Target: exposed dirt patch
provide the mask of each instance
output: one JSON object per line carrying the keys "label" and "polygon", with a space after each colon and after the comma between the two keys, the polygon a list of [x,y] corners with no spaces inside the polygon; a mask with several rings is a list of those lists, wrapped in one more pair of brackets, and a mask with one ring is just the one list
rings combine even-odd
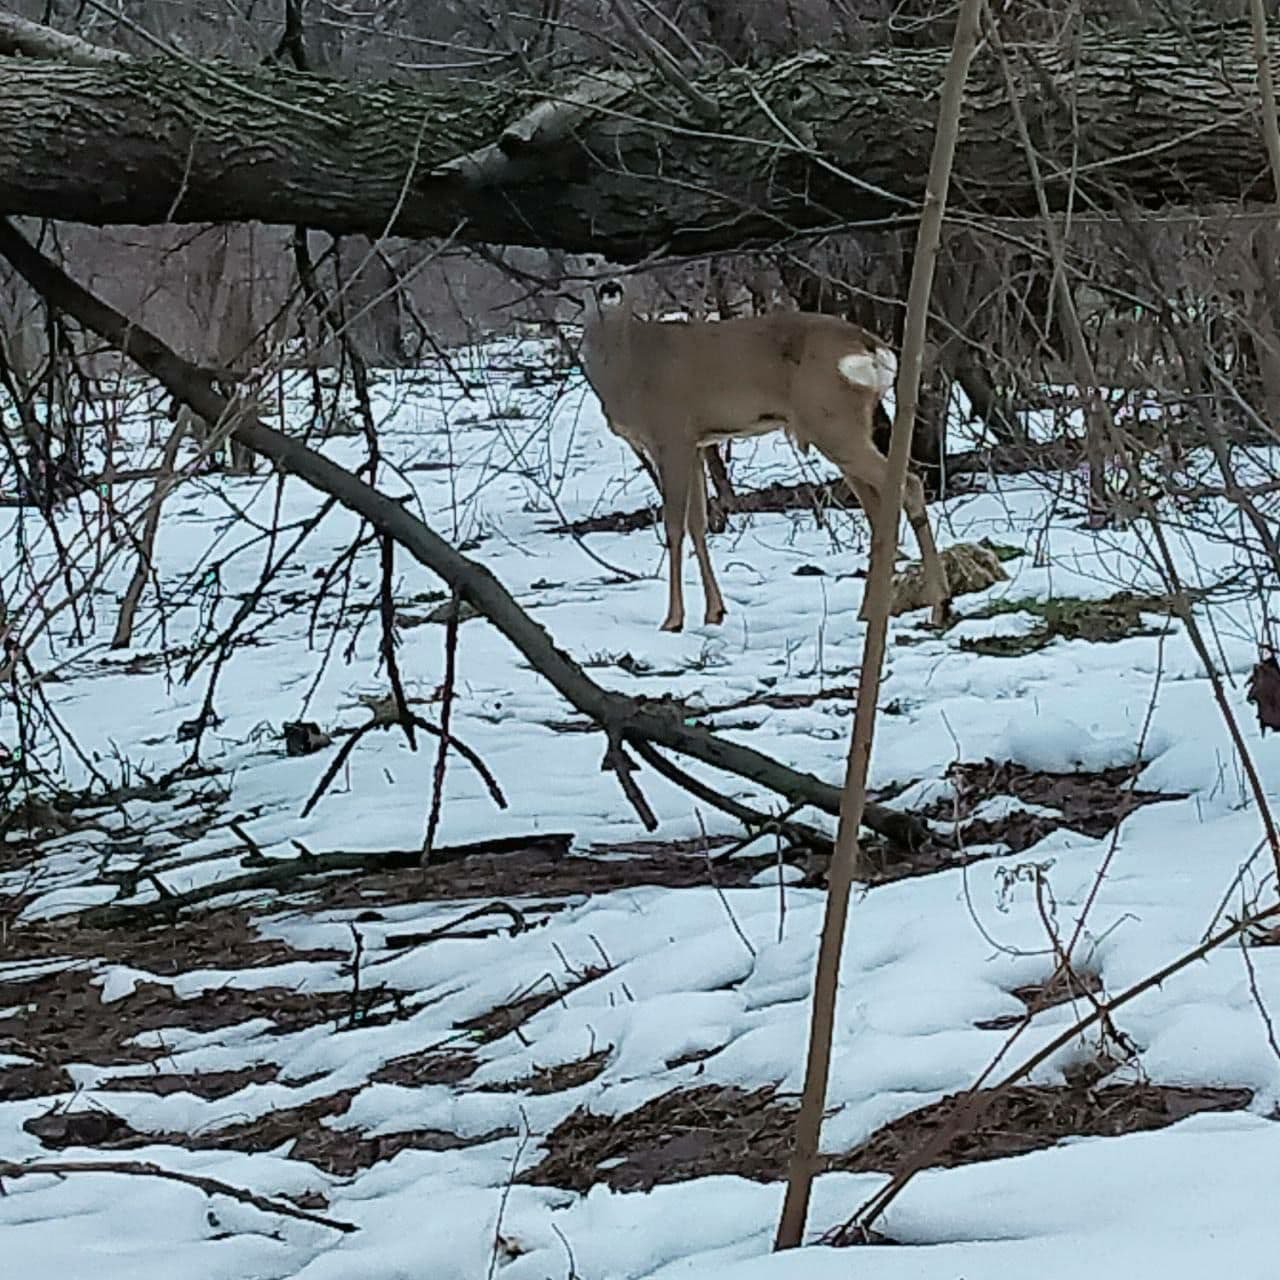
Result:
{"label": "exposed dirt patch", "polygon": [[117,1076],[98,1081],[96,1090],[123,1092],[148,1092],[163,1096],[180,1092],[187,1092],[207,1100],[215,1100],[232,1095],[248,1085],[268,1083],[278,1078],[279,1067],[273,1063],[262,1063],[246,1068],[216,1072],[197,1072],[186,1074],[160,1072],[128,1076]]}
{"label": "exposed dirt patch", "polygon": [[476,1071],[477,1063],[470,1053],[459,1051],[423,1050],[393,1059],[385,1063],[370,1075],[370,1082],[395,1084],[410,1087],[429,1085],[456,1085],[469,1078]]}
{"label": "exposed dirt patch", "polygon": [[110,1006],[131,1025],[131,1033],[180,1026],[199,1031],[214,1031],[255,1019],[265,1019],[273,1024],[267,1034],[282,1035],[330,1022],[335,1027],[381,1025],[409,1015],[400,993],[377,990],[362,992],[352,1021],[352,996],[350,991],[302,992],[276,987],[244,989],[228,986],[206,991],[188,999],[177,998],[169,987],[156,984],[140,984],[135,994]]}
{"label": "exposed dirt patch", "polygon": [[[376,908],[418,902],[491,898],[508,902],[533,898],[533,904],[520,903],[521,911],[530,922],[540,914],[564,910],[563,898],[604,893],[644,885],[680,888],[713,884],[705,853],[731,840],[711,838],[680,841],[645,841],[592,845],[591,856],[565,855],[555,846],[534,846],[501,855],[477,855],[442,867],[379,872],[318,887],[310,909]],[[745,859],[714,867],[715,881],[723,887],[743,886],[767,860]]]}
{"label": "exposed dirt patch", "polygon": [[123,1043],[140,1028],[122,1022],[118,1005],[103,1006],[98,989],[90,985],[91,972],[83,966],[24,981],[0,984],[0,1007],[16,1007],[16,1012],[0,1019],[0,1039],[35,1055],[50,1065],[79,1062],[107,1065],[152,1061],[159,1051]]}
{"label": "exposed dirt patch", "polygon": [[[860,504],[841,478],[829,483],[798,482],[791,484],[775,483],[759,489],[737,491],[735,511],[740,514],[794,511],[823,511],[830,508],[860,510]],[[550,528],[547,532],[584,534],[599,532],[629,533],[653,527],[660,519],[660,507],[655,506],[629,511],[609,512]]]}
{"label": "exposed dirt patch", "polygon": [[[777,513],[795,511],[813,512],[819,517],[829,509],[854,511],[861,510],[861,504],[842,478],[838,477],[828,482],[777,482],[760,488],[736,490],[733,514]],[[553,534],[606,532],[627,533],[647,529],[660,522],[660,507],[652,506],[629,511],[606,512],[565,524],[550,526],[546,531]],[[950,460],[947,474],[953,478],[949,487],[953,494],[972,487],[964,484],[958,489],[955,482],[961,472],[952,473]],[[926,467],[921,477],[932,500],[936,493]],[[877,433],[878,447],[888,449],[888,430],[882,434]],[[1053,454],[1046,453],[1036,456],[1054,462]],[[957,455],[957,461],[967,461],[969,454]],[[981,472],[989,469],[984,456]],[[979,469],[969,465],[969,474]],[[1044,466],[1040,461],[1029,465]]]}
{"label": "exposed dirt patch", "polygon": [[280,940],[259,936],[247,911],[231,908],[168,924],[129,930],[102,930],[81,927],[72,922],[23,925],[9,932],[9,944],[0,956],[5,961],[43,959],[70,955],[94,957],[102,961],[125,964],[168,978],[203,968],[237,970],[264,967],[296,961],[339,961],[348,958],[348,952],[329,949],[296,950]]}
{"label": "exposed dirt patch", "polygon": [[[952,1137],[931,1162],[932,1166],[951,1167],[1022,1154],[1052,1146],[1064,1138],[1074,1136],[1114,1136],[1164,1128],[1192,1114],[1207,1111],[1237,1111],[1248,1107],[1253,1095],[1249,1089],[1167,1087],[1139,1084],[1114,1085],[1091,1089],[1015,1086],[991,1101],[974,1131]],[[848,1155],[833,1158],[828,1167],[854,1171],[891,1171],[950,1121],[958,1104],[957,1094],[889,1123]]]}
{"label": "exposed dirt patch", "polygon": [[[1057,773],[1032,770],[1010,762],[986,761],[953,765],[947,775],[957,791],[955,800],[942,800],[921,811],[921,816],[941,820],[958,820],[962,844],[1004,843],[1015,853],[1031,847],[1057,828],[1064,826],[1097,839],[1109,833],[1128,815],[1143,805],[1184,798],[1181,794],[1146,791],[1130,788],[1135,769],[1125,766],[1094,772]],[[1025,803],[1056,811],[1043,814],[1016,809],[998,820],[976,819],[972,816],[982,803],[997,796],[1011,796]]]}
{"label": "exposed dirt patch", "polygon": [[665,1064],[668,1070],[675,1070],[685,1066],[700,1064],[713,1057],[719,1048],[706,1048],[704,1049],[694,1050],[666,1061]]}
{"label": "exposed dirt patch", "polygon": [[543,977],[508,1001],[482,1014],[455,1024],[458,1030],[476,1032],[483,1043],[499,1039],[517,1028],[531,1017],[561,1000],[568,993],[604,975],[608,970],[602,966],[589,966],[574,974],[571,980],[565,983],[555,982]]}
{"label": "exposed dirt patch", "polygon": [[[1038,443],[1026,442],[1001,444],[967,451],[947,458],[948,476],[983,477],[989,475],[1015,475],[1036,472],[1072,471],[1080,465],[1085,456],[1083,441],[1067,438]],[[1034,406],[1046,409],[1063,407],[1062,397],[1047,392],[1041,398],[1044,403]],[[1030,408],[1036,398],[1034,394],[1026,401]]]}
{"label": "exposed dirt patch", "polygon": [[604,1071],[612,1052],[612,1048],[605,1048],[584,1058],[550,1067],[539,1068],[528,1075],[514,1080],[477,1086],[480,1091],[491,1092],[522,1092],[537,1095],[543,1095],[566,1091],[590,1082]]}
{"label": "exposed dirt patch", "polygon": [[1058,639],[1108,643],[1136,636],[1160,634],[1160,628],[1149,626],[1143,615],[1170,613],[1171,605],[1168,597],[1121,592],[1102,600],[1063,598],[1047,600],[1006,600],[997,602],[986,609],[966,616],[970,618],[987,618],[1009,613],[1024,612],[1034,614],[1039,619],[1032,629],[1021,634],[963,638],[960,642],[960,649],[990,656],[1015,657],[1039,651]]}
{"label": "exposed dirt patch", "polygon": [[706,1085],[695,1089],[670,1092],[620,1117],[597,1115],[580,1107],[544,1139],[547,1154],[539,1164],[519,1176],[517,1181],[583,1192],[602,1182],[617,1191],[648,1190],[657,1185],[688,1180],[717,1173],[732,1173],[761,1182],[782,1178],[791,1142],[795,1105],[776,1100],[772,1089],[745,1090]]}
{"label": "exposed dirt patch", "polygon": [[35,1062],[0,1068],[0,1102],[35,1099],[73,1091],[74,1085],[69,1075],[61,1067],[48,1063]]}
{"label": "exposed dirt patch", "polygon": [[[772,1091],[705,1086],[669,1093],[621,1117],[598,1116],[580,1108],[546,1137],[547,1156],[517,1180],[585,1192],[600,1182],[618,1191],[648,1190],[657,1185],[722,1174],[737,1175],[761,1182],[785,1178],[795,1112],[794,1101],[778,1099]],[[948,1141],[929,1164],[950,1167],[1045,1149],[1070,1136],[1111,1136],[1162,1128],[1196,1112],[1241,1110],[1249,1105],[1253,1093],[1245,1089],[1159,1087],[1151,1085],[1115,1085],[1094,1089],[1018,1086],[993,1099],[977,1125]],[[952,1119],[959,1095],[922,1108],[883,1127],[852,1152],[823,1157],[822,1168],[864,1172],[891,1172]]]}
{"label": "exposed dirt patch", "polygon": [[401,1151],[409,1149],[435,1151],[459,1150],[514,1136],[516,1130],[508,1128],[497,1129],[468,1138],[443,1130],[425,1129],[410,1130],[373,1137],[361,1137],[349,1130],[317,1128],[301,1136],[290,1153],[293,1158],[304,1160],[335,1176],[348,1177],[381,1161],[389,1160]]}
{"label": "exposed dirt patch", "polygon": [[146,1138],[135,1130],[121,1117],[105,1108],[80,1104],[76,1109],[57,1109],[23,1122],[23,1129],[39,1140],[47,1149],[60,1150],[73,1146],[86,1146],[107,1149],[144,1145]]}
{"label": "exposed dirt patch", "polygon": [[850,715],[857,695],[857,685],[840,685],[806,693],[769,693],[753,694],[735,702],[714,707],[704,713],[703,720],[712,716],[753,706],[763,706],[775,709],[796,709],[810,707],[820,702],[837,700],[847,703]]}
{"label": "exposed dirt patch", "polygon": [[[331,1021],[337,1029],[351,1023],[352,999],[350,991],[301,993],[277,987],[244,989],[227,986],[206,991],[189,998],[179,998],[167,984],[141,981],[131,995],[104,1006],[99,988],[91,984],[92,971],[81,967],[23,982],[0,985],[0,1006],[18,1006],[16,1013],[0,1020],[0,1041],[7,1040],[55,1065],[77,1062],[105,1065],[152,1062],[164,1056],[164,1049],[125,1043],[139,1033],[180,1027],[202,1032],[213,1031],[261,1018],[272,1023],[269,1034],[282,1034]],[[354,1026],[377,1026],[409,1014],[400,993],[375,989],[362,993]]]}
{"label": "exposed dirt patch", "polygon": [[[1060,970],[1043,982],[1015,988],[1011,993],[1024,1003],[1028,1015],[1032,1016],[1050,1008],[1101,993],[1103,985],[1100,976],[1088,971]],[[1009,1014],[990,1019],[980,1020],[975,1023],[978,1028],[988,1030],[1008,1030],[1024,1021],[1026,1015]]]}
{"label": "exposed dirt patch", "polygon": [[[867,836],[861,842],[862,851],[867,857],[870,867],[869,884],[883,884],[926,875],[959,865],[955,851],[945,844],[931,842],[920,849],[906,850],[899,844],[890,842],[876,836]],[[806,877],[801,884],[826,886],[831,853],[825,850],[812,858]]]}
{"label": "exposed dirt patch", "polygon": [[322,1121],[346,1114],[357,1090],[344,1090],[290,1108],[277,1109],[251,1121],[192,1134],[174,1132],[142,1133],[106,1108],[97,1106],[54,1112],[25,1121],[24,1128],[48,1148],[59,1150],[71,1146],[89,1145],[104,1150],[126,1150],[154,1144],[176,1146],[191,1150],[232,1150],[253,1153],[287,1148],[290,1158],[303,1160],[332,1175],[346,1177],[409,1148],[439,1151],[458,1149],[512,1136],[513,1130],[494,1130],[468,1139],[442,1130],[422,1129],[368,1138],[356,1131],[328,1126]]}

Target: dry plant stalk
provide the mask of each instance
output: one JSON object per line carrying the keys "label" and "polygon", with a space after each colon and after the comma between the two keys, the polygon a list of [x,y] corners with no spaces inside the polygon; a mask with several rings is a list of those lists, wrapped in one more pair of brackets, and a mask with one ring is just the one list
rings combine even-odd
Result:
{"label": "dry plant stalk", "polygon": [[929,303],[969,67],[977,48],[981,0],[962,0],[941,95],[938,122],[918,234],[908,299],[885,487],[880,494],[881,518],[874,523],[869,572],[864,594],[867,627],[852,734],[816,970],[805,1081],[798,1113],[786,1195],[775,1241],[775,1249],[795,1248],[802,1244],[815,1173],[828,1081],[840,962],[853,879],[865,870],[858,834],[866,804],[866,785],[887,634],[899,521],[919,391]]}
{"label": "dry plant stalk", "polygon": [[122,602],[111,644],[112,650],[130,647],[132,640],[136,611],[148,578],[153,571],[154,548],[164,500],[176,486],[177,454],[185,432],[185,425],[180,414],[165,445],[159,472],[156,478],[152,497],[147,509],[142,533],[138,546],[138,561]]}

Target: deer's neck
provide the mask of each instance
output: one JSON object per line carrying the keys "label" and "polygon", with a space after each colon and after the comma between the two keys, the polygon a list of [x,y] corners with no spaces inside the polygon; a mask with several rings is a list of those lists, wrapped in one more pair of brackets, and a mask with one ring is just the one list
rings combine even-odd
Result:
{"label": "deer's neck", "polygon": [[584,335],[581,354],[583,370],[608,414],[618,412],[619,403],[625,399],[633,370],[635,346],[642,337],[643,325],[628,314],[608,317],[589,327]]}

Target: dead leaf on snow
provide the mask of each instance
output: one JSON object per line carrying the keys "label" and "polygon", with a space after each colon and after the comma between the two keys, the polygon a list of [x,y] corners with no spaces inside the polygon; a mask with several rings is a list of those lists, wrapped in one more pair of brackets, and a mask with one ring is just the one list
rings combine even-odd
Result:
{"label": "dead leaf on snow", "polygon": [[1280,730],[1280,666],[1274,653],[1269,653],[1253,667],[1247,690],[1247,698],[1255,706],[1261,731],[1264,735],[1268,729]]}

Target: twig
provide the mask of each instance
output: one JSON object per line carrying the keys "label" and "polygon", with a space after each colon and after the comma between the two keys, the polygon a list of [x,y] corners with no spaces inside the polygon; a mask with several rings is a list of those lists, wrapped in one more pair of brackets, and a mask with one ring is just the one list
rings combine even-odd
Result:
{"label": "twig", "polygon": [[512,1190],[515,1184],[516,1175],[531,1137],[531,1132],[527,1119],[522,1116],[524,1120],[523,1131],[511,1157],[508,1175],[503,1188],[495,1221],[493,1241],[486,1280],[494,1280],[500,1263],[502,1252],[502,1231],[506,1208]]}
{"label": "twig", "polygon": [[[1062,241],[1052,218],[1042,174],[1002,41],[987,8],[986,21],[991,46],[1000,59],[1008,100],[1035,188],[1043,229],[1055,267],[1055,298],[1060,321],[1068,337],[1077,378],[1086,387],[1099,417],[1094,426],[1107,436],[1110,448],[1122,457],[1131,475],[1138,471],[1128,446],[1118,440],[1109,409],[1097,392],[1098,378],[1063,265],[1066,259]],[[1143,484],[1136,484],[1134,498],[1150,526],[1159,554],[1160,567],[1172,592],[1173,610],[1182,622],[1211,683],[1218,706],[1253,791],[1278,874],[1280,870],[1280,838],[1260,778],[1227,697],[1211,653],[1192,610],[1157,511]]]}
{"label": "twig", "polygon": [[301,818],[306,818],[323,796],[362,737],[373,729],[387,727],[383,721],[375,717],[355,730],[342,745],[330,763],[301,811]]}
{"label": "twig", "polygon": [[1191,605],[1159,517],[1148,497],[1141,493],[1139,500],[1143,507],[1160,555],[1161,568],[1172,591],[1173,612],[1182,623],[1210,682],[1213,695],[1247,778],[1262,822],[1276,871],[1280,877],[1280,838],[1267,795],[1256,766],[1224,687],[1222,678]]}
{"label": "twig", "polygon": [[[395,615],[393,589],[394,541],[385,535],[380,538],[381,552],[380,614],[382,655],[386,666],[396,709],[398,722],[403,726],[410,750],[417,751],[414,723],[405,695],[395,651]],[[447,723],[441,726],[447,734]],[[441,754],[445,750],[442,739]]]}
{"label": "twig", "polygon": [[181,61],[200,78],[207,79],[237,95],[275,109],[298,116],[330,129],[341,130],[343,124],[339,119],[298,105],[283,97],[275,97],[239,83],[231,76],[225,75],[214,67],[187,53],[179,46],[155,36],[147,27],[131,18],[125,13],[98,0],[80,0],[81,4],[97,9],[110,19],[122,24],[143,41],[159,49],[163,54]]}
{"label": "twig", "polygon": [[743,930],[715,874],[715,868],[707,847],[707,834],[701,811],[695,811],[700,833],[699,842],[707,868],[708,877],[724,911],[737,935],[747,951],[754,960],[758,952]]}
{"label": "twig", "polygon": [[352,971],[352,982],[348,1020],[348,1027],[353,1028],[357,1025],[359,1013],[361,970],[361,961],[364,949],[363,938],[353,922],[348,924],[353,940],[353,954],[351,963]]}
{"label": "twig", "polygon": [[672,55],[656,40],[648,34],[638,19],[628,0],[610,0],[611,7],[626,32],[639,47],[640,51],[660,75],[690,106],[701,123],[713,129],[718,128],[722,119],[719,104],[695,86]]}
{"label": "twig", "polygon": [[235,835],[242,840],[250,851],[253,861],[260,864],[265,864],[268,860],[262,848],[246,831],[240,821],[230,821],[227,826]]}
{"label": "twig", "polygon": [[658,828],[658,820],[647,800],[632,776],[637,767],[627,756],[621,735],[610,733],[608,746],[601,765],[601,771],[612,771],[617,778],[625,796],[635,810],[646,830],[653,831]]}
{"label": "twig", "polygon": [[629,743],[640,758],[657,772],[695,798],[723,811],[744,824],[750,832],[740,845],[715,855],[714,861],[722,861],[744,844],[764,833],[775,831],[795,843],[822,849],[828,848],[832,842],[817,828],[792,820],[795,813],[804,806],[800,803],[793,805],[784,813],[776,817],[750,807],[705,784],[666,758],[650,743],[640,738]]}
{"label": "twig", "polygon": [[148,577],[153,571],[154,548],[164,502],[177,483],[176,464],[178,451],[185,432],[185,424],[180,419],[174,426],[164,447],[159,474],[156,478],[152,496],[147,508],[142,532],[138,544],[138,563],[124,594],[111,644],[112,649],[128,648],[131,644],[136,610]]}
{"label": "twig", "polygon": [[438,828],[445,780],[448,738],[455,692],[456,676],[456,654],[460,617],[461,598],[455,590],[447,608],[445,638],[445,666],[441,704],[441,734],[433,774],[433,788],[431,805],[423,849],[424,861],[429,861]]}
{"label": "twig", "polygon": [[297,1207],[285,1201],[269,1198],[211,1177],[172,1171],[147,1161],[38,1161],[26,1164],[0,1159],[0,1179],[42,1174],[61,1176],[73,1173],[110,1173],[161,1178],[191,1186],[211,1196],[220,1194],[252,1206],[266,1213],[274,1213],[325,1226],[347,1234],[360,1230],[356,1224],[320,1215]]}
{"label": "twig", "polygon": [[[441,740],[442,746],[452,747],[467,760],[481,777],[498,807],[502,809],[508,808],[505,797],[497,781],[480,756],[471,748],[437,726],[416,715],[411,715],[412,724]],[[306,817],[323,796],[358,742],[365,734],[374,729],[384,729],[396,721],[375,714],[372,719],[353,731],[328,767],[303,809],[301,816]]]}
{"label": "twig", "polygon": [[1263,0],[1250,0],[1250,19],[1259,90],[1262,106],[1262,126],[1273,183],[1274,198],[1280,203],[1280,121],[1277,116],[1277,99],[1270,59],[1267,17]]}
{"label": "twig", "polygon": [[[79,920],[84,927],[111,928],[145,925],[158,918],[176,920],[181,911],[218,898],[257,890],[282,889],[303,881],[344,872],[359,874],[398,870],[419,866],[421,849],[362,852],[312,852],[300,841],[292,840],[300,855],[295,859],[271,858],[261,869],[202,885],[183,893],[174,893],[151,879],[160,896],[157,901],[129,904],[113,903],[91,907],[80,913]],[[553,858],[566,855],[574,834],[537,832],[524,836],[500,837],[436,849],[435,865],[481,855],[501,855],[550,846]]]}
{"label": "twig", "polygon": [[[473,909],[446,924],[427,931],[388,934],[383,937],[383,947],[400,950],[420,946],[450,935],[462,925],[487,915],[504,914],[511,919],[511,937],[517,936],[526,930],[527,926],[523,914],[516,908],[505,902],[493,902]],[[374,961],[375,965],[387,961]]]}

